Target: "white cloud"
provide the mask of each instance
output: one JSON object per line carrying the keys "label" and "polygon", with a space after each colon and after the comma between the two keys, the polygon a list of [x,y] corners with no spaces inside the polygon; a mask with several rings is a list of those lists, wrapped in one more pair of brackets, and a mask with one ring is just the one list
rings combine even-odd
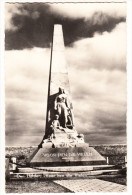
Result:
{"label": "white cloud", "polygon": [[[6,131],[11,133],[15,132],[15,134],[21,134],[25,133],[34,134],[40,134],[41,131],[44,131],[45,122],[47,94],[48,92],[48,84],[50,57],[50,49],[45,49],[35,48],[30,50],[10,51],[5,51],[5,70],[6,78],[5,76],[6,99]],[[24,125],[24,130],[23,128]]]}
{"label": "white cloud", "polygon": [[[105,32],[101,35],[97,34],[92,38],[83,39],[74,43],[72,48],[67,48],[67,51],[66,51],[68,63],[70,65],[69,69],[69,73],[71,84],[71,91],[72,91],[74,111],[76,119],[76,123],[79,131],[83,132],[87,134],[97,131],[103,134],[105,128],[106,135],[120,132],[120,136],[124,136],[126,119],[126,59],[126,23],[121,23],[110,33]],[[123,138],[120,139],[123,140]]]}
{"label": "white cloud", "polygon": [[8,30],[16,31],[18,29],[22,26],[22,19],[19,23],[18,22],[16,27],[15,23],[14,25],[12,19],[15,14],[24,16],[29,16],[33,19],[35,19],[39,18],[40,14],[38,11],[32,11],[30,12],[24,9],[23,4],[17,3],[5,3],[5,29]]}
{"label": "white cloud", "polygon": [[18,29],[19,27],[19,25],[15,26],[12,22],[12,18],[14,14],[16,14],[20,15],[20,14],[24,15],[28,15],[28,12],[26,10],[22,9],[19,8],[22,8],[22,5],[18,3],[12,3],[14,4],[9,3],[5,3],[5,28],[6,30],[10,30],[14,31]]}
{"label": "white cloud", "polygon": [[[126,3],[72,3],[57,3],[59,4],[53,3],[55,4],[50,4],[49,11],[49,12],[66,17],[73,18],[73,19],[80,18],[85,18],[85,20],[91,19],[91,21],[94,25],[97,24],[102,24],[105,22],[107,22],[108,18],[103,14],[105,14],[108,16],[116,18],[122,17],[126,17]],[[12,22],[12,18],[15,14],[24,16],[28,16],[32,18],[32,19],[36,19],[40,17],[40,12],[36,10],[32,10],[28,11],[23,7],[23,4],[19,3],[5,3],[5,29],[8,30],[16,31],[18,29],[23,25],[21,20],[18,24],[17,22],[17,26]],[[41,4],[41,7],[43,7],[43,4]]]}
{"label": "white cloud", "polygon": [[[66,17],[75,18],[79,18],[83,17],[86,19],[91,18],[92,15],[98,12],[100,12],[108,15],[108,16],[121,17],[126,17],[126,4],[124,3],[72,3],[66,3],[62,4],[52,4],[51,6],[51,10],[57,14],[63,15]],[[93,18],[95,24],[101,22],[97,19],[100,18],[97,14],[96,17]],[[102,20],[105,20],[106,18],[102,18]],[[103,17],[103,15],[101,16]]]}
{"label": "white cloud", "polygon": [[111,33],[105,32],[101,35],[102,34],[96,34],[91,38],[87,38],[77,41],[74,43],[72,48],[68,48],[67,51],[67,58],[69,63],[80,68],[84,68],[89,69],[87,68],[107,69],[112,69],[110,70],[116,69],[125,70],[126,68],[126,23],[121,23],[116,26],[116,27]]}
{"label": "white cloud", "polygon": [[[110,122],[111,126],[115,127],[116,123],[122,124],[122,121],[125,125],[126,111],[126,73],[118,70],[111,71],[107,70],[102,71],[94,69],[93,69],[82,71],[75,69],[70,69],[70,79],[72,95],[74,110],[75,117],[78,130],[85,133],[89,133],[90,132],[97,129],[101,131],[102,131],[101,126],[99,127],[96,122],[99,121],[103,127],[104,126],[102,125],[107,126],[109,122],[108,121],[109,117],[111,118]],[[112,133],[112,128],[111,127],[108,131]],[[101,118],[105,120],[101,121],[100,120]],[[106,125],[105,123],[106,120]]]}

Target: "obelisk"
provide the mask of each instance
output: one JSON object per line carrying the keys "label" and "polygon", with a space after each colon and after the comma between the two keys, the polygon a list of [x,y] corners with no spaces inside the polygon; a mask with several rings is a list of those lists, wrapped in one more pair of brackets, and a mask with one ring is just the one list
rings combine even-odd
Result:
{"label": "obelisk", "polygon": [[67,65],[65,55],[65,51],[64,42],[63,38],[62,25],[56,24],[54,26],[53,41],[51,51],[51,56],[49,76],[49,82],[47,104],[47,109],[45,133],[41,143],[39,144],[38,148],[31,156],[28,161],[28,164],[32,166],[66,166],[85,165],[106,164],[105,158],[100,155],[95,149],[89,146],[89,144],[84,142],[84,138],[83,134],[77,134],[76,127],[74,123],[73,109],[71,99]]}
{"label": "obelisk", "polygon": [[[55,26],[54,24],[53,42],[51,52],[50,70],[49,79],[48,97],[47,106],[46,127],[45,130],[45,138],[50,134],[49,129],[50,121],[51,123],[54,119],[56,113],[57,114],[56,110],[54,109],[55,99],[58,96],[60,88],[61,89],[63,89],[68,98],[69,107],[68,107],[71,114],[72,120],[73,123],[73,115],[71,99],[70,92],[70,88],[68,76],[68,72],[66,60],[65,56],[65,52],[64,41],[63,36],[62,25],[56,24]],[[60,123],[64,123],[62,122],[60,121]]]}

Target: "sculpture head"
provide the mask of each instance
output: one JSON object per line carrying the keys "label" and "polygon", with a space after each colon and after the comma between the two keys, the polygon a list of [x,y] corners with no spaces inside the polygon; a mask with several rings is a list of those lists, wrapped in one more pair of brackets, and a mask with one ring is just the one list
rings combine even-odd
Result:
{"label": "sculpture head", "polygon": [[60,87],[59,88],[59,94],[61,94],[65,93],[64,88]]}
{"label": "sculpture head", "polygon": [[59,119],[59,115],[57,113],[55,116],[56,121],[57,120]]}

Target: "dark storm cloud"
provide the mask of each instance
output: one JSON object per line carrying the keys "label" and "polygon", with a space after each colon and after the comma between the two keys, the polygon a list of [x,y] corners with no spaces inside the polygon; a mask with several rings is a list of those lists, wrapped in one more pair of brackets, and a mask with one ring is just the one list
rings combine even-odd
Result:
{"label": "dark storm cloud", "polygon": [[50,47],[50,45],[52,38],[53,26],[55,23],[59,23],[63,24],[63,29],[65,40],[65,44],[68,45],[72,44],[75,41],[84,38],[89,37],[93,37],[95,32],[102,33],[105,31],[111,32],[114,27],[119,23],[125,21],[125,17],[118,16],[114,17],[101,12],[95,12],[91,17],[87,19],[82,17],[83,18],[72,18],[53,12],[50,5],[41,3],[27,3],[25,4],[17,4],[20,6],[16,8],[20,11],[13,13],[12,14],[11,22],[15,29],[16,30],[7,29],[5,33],[5,46],[6,50],[19,49],[38,47]]}

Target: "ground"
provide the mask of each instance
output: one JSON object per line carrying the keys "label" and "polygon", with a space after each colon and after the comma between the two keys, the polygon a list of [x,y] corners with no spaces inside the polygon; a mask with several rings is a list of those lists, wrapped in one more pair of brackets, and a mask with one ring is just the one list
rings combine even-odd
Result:
{"label": "ground", "polygon": [[64,192],[64,193],[68,192],[72,192],[71,191],[51,181],[39,181],[35,180],[37,181],[11,181],[6,183],[6,193],[43,193],[41,192],[46,193],[59,193]]}
{"label": "ground", "polygon": [[[6,192],[9,193],[29,193],[27,192],[37,193],[41,192],[48,193],[62,193],[71,192],[71,191],[64,187],[60,186],[60,185],[55,183],[51,180],[47,181],[29,180],[27,181],[7,181],[6,184]],[[124,163],[125,157],[127,153],[127,149],[126,145],[117,145],[111,146],[106,145],[108,146],[93,146],[100,154],[104,156],[109,158],[109,163],[112,164],[116,165]],[[35,147],[6,147],[6,157],[10,158],[11,157],[15,156],[17,158],[17,162],[20,164],[25,165],[26,161],[35,149]],[[124,185],[126,185],[126,177],[124,174],[122,177],[118,178],[103,178],[103,180]]]}

